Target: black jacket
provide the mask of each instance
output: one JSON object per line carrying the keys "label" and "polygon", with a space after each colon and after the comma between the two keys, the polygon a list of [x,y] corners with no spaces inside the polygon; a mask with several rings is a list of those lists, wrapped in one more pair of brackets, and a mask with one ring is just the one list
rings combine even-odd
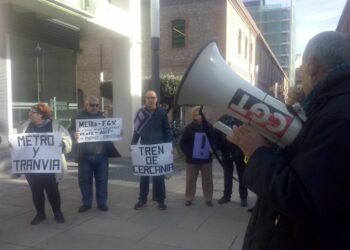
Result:
{"label": "black jacket", "polygon": [[[244,158],[244,154],[242,150],[236,145],[231,143],[226,139],[226,135],[220,131],[216,129],[214,129],[214,135],[216,143],[216,149],[221,151],[222,156],[222,160],[225,162],[230,162],[238,160]],[[235,125],[239,126],[243,124],[238,120],[231,116],[225,114],[218,119],[218,121],[220,121],[226,125],[231,128]]]}
{"label": "black jacket", "polygon": [[[170,127],[167,114],[165,110],[161,107],[157,107],[157,108],[151,115],[151,117],[142,130],[138,133],[134,130],[133,136],[131,141],[131,145],[136,145],[140,138],[140,144],[147,144],[145,145],[165,143],[171,142],[172,139]],[[136,117],[141,110],[141,109],[136,113]]]}
{"label": "black jacket", "polygon": [[[208,163],[212,162],[212,155],[211,153],[208,159],[201,159],[193,158],[192,154],[193,154],[194,145],[195,137],[196,132],[201,132],[205,133],[207,137],[212,144],[216,144],[213,141],[214,137],[213,135],[214,131],[213,127],[210,123],[206,123],[207,125],[206,129],[205,130],[203,124],[204,123],[200,124],[197,122],[193,121],[188,125],[184,128],[184,131],[180,141],[180,147],[181,149],[184,153],[186,157],[186,162],[188,163],[195,164],[199,164]],[[213,147],[213,145],[210,146]]]}
{"label": "black jacket", "polygon": [[261,147],[254,152],[247,165],[244,178],[246,186],[258,195],[258,199],[248,226],[243,249],[248,250],[319,250],[350,249],[350,141],[350,66],[344,69],[333,73],[322,83],[324,87],[314,95],[307,111],[308,119],[294,142],[282,151],[271,148]]}

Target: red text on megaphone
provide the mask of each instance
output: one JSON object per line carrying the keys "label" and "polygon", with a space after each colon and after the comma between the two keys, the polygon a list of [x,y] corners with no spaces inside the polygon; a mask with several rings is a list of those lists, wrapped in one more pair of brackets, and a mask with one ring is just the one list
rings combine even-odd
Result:
{"label": "red text on megaphone", "polygon": [[275,136],[279,138],[283,136],[293,120],[293,117],[276,109],[272,106],[250,94],[242,89],[238,88],[230,102],[228,108],[244,121],[252,123],[264,130],[268,131]]}

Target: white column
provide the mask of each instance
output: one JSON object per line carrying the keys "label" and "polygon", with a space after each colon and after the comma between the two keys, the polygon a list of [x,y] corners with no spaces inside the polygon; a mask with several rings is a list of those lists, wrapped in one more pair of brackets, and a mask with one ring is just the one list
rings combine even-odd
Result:
{"label": "white column", "polygon": [[1,48],[0,67],[0,134],[3,138],[3,142],[5,145],[4,139],[6,139],[8,134],[12,132],[13,127],[12,110],[12,90],[11,69],[10,46],[9,35],[4,35],[5,39],[1,39],[6,44],[1,44]]}
{"label": "white column", "polygon": [[141,72],[140,63],[134,62],[140,60],[140,54],[137,59],[128,38],[124,38],[122,39],[115,39],[113,46],[113,68],[112,72],[113,90],[113,109],[114,117],[121,117],[123,120],[123,140],[115,143],[122,156],[130,156],[129,148],[133,131],[133,122],[135,113],[141,106]]}
{"label": "white column", "polygon": [[129,156],[130,154],[129,148],[133,132],[133,122],[136,111],[141,107],[142,80],[141,77],[141,41],[140,0],[130,0],[129,4],[130,13],[129,20],[124,20],[129,23],[130,37],[120,38],[116,38],[113,42],[113,63],[112,70],[113,92],[113,107],[114,117],[121,117],[123,120],[123,140],[115,143],[122,156]]}
{"label": "white column", "polygon": [[0,136],[2,137],[2,141],[0,145],[0,171],[10,168],[10,154],[8,148],[8,144],[7,135],[12,132],[13,128],[12,111],[12,93],[11,89],[12,84],[11,77],[11,66],[10,49],[10,45],[9,36],[3,33],[0,36]]}

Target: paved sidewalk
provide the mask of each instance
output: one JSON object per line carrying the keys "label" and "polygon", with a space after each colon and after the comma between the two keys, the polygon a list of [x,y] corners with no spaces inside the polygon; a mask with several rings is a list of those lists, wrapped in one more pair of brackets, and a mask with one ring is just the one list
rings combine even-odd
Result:
{"label": "paved sidewalk", "polygon": [[[184,206],[185,176],[182,165],[177,164],[175,173],[166,181],[168,210],[162,211],[157,209],[156,203],[149,201],[147,206],[142,210],[137,211],[132,208],[138,198],[138,177],[132,176],[130,162],[126,159],[121,159],[111,164],[110,172],[108,212],[102,212],[96,209],[96,205],[86,213],[81,214],[77,212],[81,197],[77,182],[77,170],[75,166],[69,166],[69,177],[59,184],[62,198],[62,209],[67,222],[58,225],[54,220],[47,200],[46,207],[48,220],[34,226],[29,224],[35,213],[32,202],[30,189],[24,177],[17,179],[11,179],[8,173],[0,173],[0,250],[93,250],[146,249],[153,250],[208,249],[218,250],[223,249],[239,250],[242,246],[242,242],[247,223],[250,215],[245,208],[240,207],[238,196],[238,184],[234,181],[234,194],[232,203],[221,205],[216,204],[217,199],[221,197],[223,186],[223,175],[221,167],[214,163],[214,207],[210,208],[205,206],[202,194],[200,177],[197,184],[197,195],[193,205],[189,207]],[[255,196],[250,192],[248,200],[250,207],[255,201]]]}

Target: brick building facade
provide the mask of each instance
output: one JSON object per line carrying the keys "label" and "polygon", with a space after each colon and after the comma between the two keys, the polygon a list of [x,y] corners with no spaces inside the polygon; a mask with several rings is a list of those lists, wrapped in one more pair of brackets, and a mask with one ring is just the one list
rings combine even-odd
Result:
{"label": "brick building facade", "polygon": [[[172,73],[181,77],[201,47],[209,41],[213,39],[217,41],[221,55],[234,71],[249,83],[258,87],[268,92],[271,85],[275,85],[276,82],[280,85],[287,83],[288,79],[282,69],[260,32],[249,13],[244,6],[241,0],[160,0],[160,70],[161,74],[165,74]],[[149,20],[150,20],[149,1],[143,1],[142,10],[142,33],[143,77],[151,76],[151,60]],[[174,46],[174,21],[183,21],[182,31],[178,31],[183,37],[183,44],[179,47]]]}

